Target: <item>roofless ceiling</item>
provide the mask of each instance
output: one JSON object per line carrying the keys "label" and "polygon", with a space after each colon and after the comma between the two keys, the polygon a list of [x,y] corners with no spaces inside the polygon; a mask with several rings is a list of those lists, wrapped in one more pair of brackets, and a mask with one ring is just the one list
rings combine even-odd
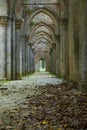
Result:
{"label": "roofless ceiling", "polygon": [[[51,10],[55,8],[55,13],[56,11],[56,7],[59,3],[57,2],[60,0],[26,0],[24,3],[24,4],[30,12],[29,20],[30,22],[30,34],[29,34],[31,38],[30,40],[32,41],[30,42],[34,44],[32,45],[37,44],[38,46],[36,47],[40,48],[44,46],[47,48],[50,48],[53,43],[54,43],[53,34],[55,37],[55,29],[56,23],[57,23],[55,18],[53,14],[51,14]],[[49,45],[50,47],[48,47]]]}

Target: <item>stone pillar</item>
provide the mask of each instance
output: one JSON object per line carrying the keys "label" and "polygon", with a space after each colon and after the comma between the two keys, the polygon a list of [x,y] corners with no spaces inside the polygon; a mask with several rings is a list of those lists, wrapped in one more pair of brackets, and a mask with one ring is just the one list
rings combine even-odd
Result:
{"label": "stone pillar", "polygon": [[32,46],[30,51],[31,61],[31,74],[33,71],[33,57],[32,50]]}
{"label": "stone pillar", "polygon": [[22,77],[22,52],[23,54],[22,49],[22,34],[21,32],[20,39],[20,52],[19,56],[20,62],[20,66],[19,70],[20,78]]}
{"label": "stone pillar", "polygon": [[28,55],[27,59],[28,58],[27,60],[28,62],[28,75],[30,72],[30,63],[29,59],[30,61],[29,57],[29,53],[30,49],[29,42],[27,46],[28,52],[27,51]]}
{"label": "stone pillar", "polygon": [[69,20],[65,19],[62,18],[61,20],[60,31],[60,39],[61,37],[60,45],[61,43],[60,48],[60,52],[61,62],[60,60],[61,64],[60,70],[61,72],[60,71],[61,76],[62,76],[66,78],[68,78],[68,26],[67,21]]}
{"label": "stone pillar", "polygon": [[26,52],[26,57],[27,63],[26,61],[27,65],[26,68],[27,66],[27,72],[28,74],[33,72],[35,70],[34,67],[34,63],[35,65],[34,60],[34,53],[30,42],[29,44],[28,42]]}
{"label": "stone pillar", "polygon": [[69,9],[68,5],[70,1],[71,0],[65,0],[67,1],[61,0],[61,4],[60,17],[60,75],[65,78],[68,78],[68,49],[69,51],[68,46],[69,46],[68,41],[68,16],[69,12],[68,9]]}
{"label": "stone pillar", "polygon": [[22,39],[21,34],[21,27],[22,19],[16,19],[16,36],[15,49],[16,54],[15,55],[16,61],[15,62],[16,66],[15,71],[16,69],[16,77],[14,78],[19,79],[21,79],[22,75],[22,41],[21,37]]}
{"label": "stone pillar", "polygon": [[49,62],[50,60],[49,65],[49,72],[51,72],[51,49],[49,52]]}
{"label": "stone pillar", "polygon": [[56,44],[54,42],[53,47],[53,73],[56,73]]}
{"label": "stone pillar", "polygon": [[29,56],[28,51],[28,43],[29,37],[30,36],[26,35],[25,44],[25,73],[27,76],[28,72],[28,54]]}
{"label": "stone pillar", "polygon": [[12,40],[11,47],[11,62],[12,60],[11,70],[12,74],[11,72],[12,77],[11,75],[13,81],[14,80],[16,79],[16,66],[15,62],[16,58],[15,45],[15,16],[13,16],[12,21],[12,37],[11,42]]}
{"label": "stone pillar", "polygon": [[51,49],[50,54],[50,64],[51,72],[53,72],[53,49]]}
{"label": "stone pillar", "polygon": [[28,74],[31,73],[31,61],[30,52],[31,46],[29,42],[28,45]]}
{"label": "stone pillar", "polygon": [[0,79],[5,79],[6,77],[6,30],[7,22],[7,18],[5,17],[0,16]]}
{"label": "stone pillar", "polygon": [[[51,50],[49,48],[49,72],[51,72]],[[47,64],[47,63],[46,62],[46,64]]]}
{"label": "stone pillar", "polygon": [[32,62],[33,68],[33,72],[35,72],[35,49],[33,47],[32,52]]}
{"label": "stone pillar", "polygon": [[60,35],[57,35],[56,38],[56,74],[58,74],[59,76],[60,72]]}
{"label": "stone pillar", "polygon": [[25,62],[26,64],[25,59],[25,49],[26,51],[25,46],[25,35],[23,35],[22,38],[22,75],[25,76]]}
{"label": "stone pillar", "polygon": [[79,16],[80,14],[80,18],[81,20],[81,15],[79,11],[82,7],[79,7],[79,5],[80,1],[78,0],[69,0],[69,21],[68,19],[69,25],[69,34],[68,32],[69,36],[69,79],[73,80],[77,82],[79,82],[80,78],[79,69],[80,71],[79,63],[80,65],[80,56],[79,58],[80,54],[79,56],[80,52],[80,41],[79,41],[80,39],[79,34],[80,30],[79,21]]}
{"label": "stone pillar", "polygon": [[30,73],[32,73],[32,46],[30,42],[29,47],[30,45],[29,54],[29,61],[30,69]]}
{"label": "stone pillar", "polygon": [[82,92],[86,92],[87,94],[87,1],[85,0],[82,1],[80,0],[80,17],[79,15],[80,23],[80,28],[81,26],[80,31],[80,46],[81,44],[80,51],[80,56],[81,60],[80,64],[81,70],[81,81],[82,79],[81,84],[81,88],[80,88]]}
{"label": "stone pillar", "polygon": [[7,26],[7,47],[6,52],[7,52],[6,56],[7,62],[7,66],[6,69],[7,67],[6,74],[7,72],[6,76],[8,80],[11,80],[11,35],[12,37],[11,30],[11,18],[9,16]]}
{"label": "stone pillar", "polygon": [[46,71],[50,72],[50,59],[51,61],[50,57],[51,59],[50,54],[50,50],[47,50],[46,55],[47,53],[46,57],[47,61],[46,59],[45,66],[47,66],[47,67]]}

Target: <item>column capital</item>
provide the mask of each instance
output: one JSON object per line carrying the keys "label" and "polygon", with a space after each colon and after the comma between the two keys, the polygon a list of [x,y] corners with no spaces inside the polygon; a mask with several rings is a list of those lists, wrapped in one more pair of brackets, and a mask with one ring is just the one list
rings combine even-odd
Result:
{"label": "column capital", "polygon": [[21,25],[24,20],[21,18],[15,18],[16,28],[19,29],[21,28]]}
{"label": "column capital", "polygon": [[35,48],[32,48],[32,51],[35,55]]}
{"label": "column capital", "polygon": [[8,20],[8,16],[0,16],[0,25],[3,26],[7,25]]}
{"label": "column capital", "polygon": [[27,34],[25,34],[25,38],[29,38],[29,35]]}
{"label": "column capital", "polygon": [[50,55],[53,51],[53,48],[50,49]]}
{"label": "column capital", "polygon": [[56,43],[52,43],[53,49],[57,48],[56,47]]}
{"label": "column capital", "polygon": [[59,39],[60,38],[60,34],[54,36],[56,37],[54,38]]}
{"label": "column capital", "polygon": [[60,20],[60,24],[63,25],[67,25],[68,23],[68,18],[61,18]]}
{"label": "column capital", "polygon": [[28,45],[29,46],[32,48],[32,43],[29,42]]}

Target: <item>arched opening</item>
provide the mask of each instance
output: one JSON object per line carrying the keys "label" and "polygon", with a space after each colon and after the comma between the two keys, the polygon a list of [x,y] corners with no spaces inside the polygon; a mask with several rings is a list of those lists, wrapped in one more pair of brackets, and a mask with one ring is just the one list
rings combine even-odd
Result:
{"label": "arched opening", "polygon": [[[45,71],[50,71],[50,67],[51,65],[49,64],[52,64],[50,60],[53,57],[49,57],[52,55],[50,55],[50,51],[54,46],[55,42],[56,44],[55,31],[56,33],[55,26],[57,30],[58,26],[58,24],[55,18],[50,11],[49,11],[45,9],[37,9],[30,15],[29,19],[30,31],[30,40],[33,45],[34,47],[35,45],[35,67],[36,69],[34,70],[39,71],[37,70],[42,71],[40,70]],[[44,64],[44,68],[43,69],[42,64]],[[56,66],[55,62],[54,65],[55,66]]]}
{"label": "arched opening", "polygon": [[45,58],[44,60],[43,58],[39,60],[40,66],[39,71],[41,72],[45,72],[46,70],[46,63]]}
{"label": "arched opening", "polygon": [[35,10],[34,10],[32,14],[31,14],[29,18],[30,22],[31,22],[31,21],[37,14],[41,13],[45,14],[49,17],[51,17],[49,18],[53,21],[55,34],[57,35],[59,32],[58,22],[57,21],[55,17],[54,18],[54,14],[51,13],[53,12],[51,12],[45,8],[40,8]]}
{"label": "arched opening", "polygon": [[[79,91],[79,87],[82,92],[87,92],[87,0],[0,0],[0,80],[9,80],[6,82],[0,81],[0,130],[19,130],[17,129],[24,130],[72,130],[87,130],[87,94],[83,94]],[[58,2],[60,5],[60,9],[58,9]],[[9,81],[11,80],[19,80],[17,81]]]}

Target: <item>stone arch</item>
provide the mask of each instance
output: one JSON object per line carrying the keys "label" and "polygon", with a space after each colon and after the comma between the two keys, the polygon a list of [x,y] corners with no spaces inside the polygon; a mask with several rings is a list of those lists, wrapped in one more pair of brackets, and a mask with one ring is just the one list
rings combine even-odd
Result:
{"label": "stone arch", "polygon": [[55,27],[55,34],[57,35],[59,30],[58,27],[58,23],[56,19],[52,13],[48,10],[44,8],[41,8],[34,10],[31,14],[29,18],[29,25],[34,16],[42,12],[46,14],[53,20]]}
{"label": "stone arch", "polygon": [[42,38],[46,40],[50,43],[50,42],[53,43],[51,41],[44,37],[39,36],[37,39],[38,41],[38,39],[42,39]]}
{"label": "stone arch", "polygon": [[37,44],[42,44],[39,42],[44,42],[42,43],[47,44],[51,49],[52,45],[48,42],[50,41],[46,41],[46,42],[40,39],[38,39],[36,44],[39,45]]}
{"label": "stone arch", "polygon": [[[31,32],[35,31],[36,29],[39,28],[39,26],[43,26],[46,27],[48,30],[50,30],[50,32],[54,33],[53,29],[48,25],[44,23],[43,23],[42,22],[36,25],[33,30],[33,28]],[[35,30],[34,30],[35,29]]]}
{"label": "stone arch", "polygon": [[[49,39],[50,42],[53,42],[52,39],[47,38],[45,36],[47,35],[42,34],[40,34],[36,36],[44,38],[48,40]],[[47,36],[47,37],[48,37],[49,36]]]}
{"label": "stone arch", "polygon": [[37,36],[39,34],[43,34],[48,36],[51,40],[53,40],[51,35],[48,33],[44,31],[39,31],[41,32],[37,32]]}
{"label": "stone arch", "polygon": [[42,26],[48,29],[50,33],[51,35],[51,33],[54,34],[53,30],[47,25],[42,23],[40,24],[39,24],[32,29],[31,33],[32,35],[32,32],[36,31],[38,28]]}
{"label": "stone arch", "polygon": [[[35,22],[35,25],[42,22],[48,25],[52,25],[54,28],[54,22],[52,18],[45,13],[44,12],[40,12],[34,16],[31,20],[30,22],[32,22],[32,20],[34,24]],[[31,24],[32,23],[30,23],[30,24]]]}
{"label": "stone arch", "polygon": [[30,35],[30,39],[32,39],[32,36],[37,29],[42,26],[46,27],[49,31],[50,32],[52,33],[52,38],[55,43],[55,36],[53,31],[48,25],[41,23],[42,24],[37,24],[39,25],[35,26],[34,30],[33,28]]}

